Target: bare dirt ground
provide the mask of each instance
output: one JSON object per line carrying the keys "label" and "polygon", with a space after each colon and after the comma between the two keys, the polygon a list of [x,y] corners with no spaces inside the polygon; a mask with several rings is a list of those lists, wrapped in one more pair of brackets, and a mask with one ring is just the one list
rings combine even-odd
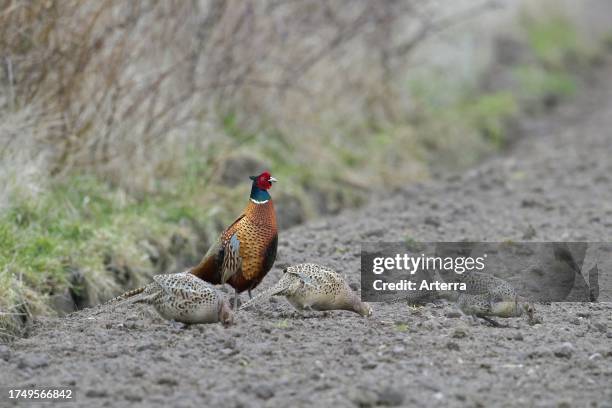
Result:
{"label": "bare dirt ground", "polygon": [[[45,318],[35,321],[28,338],[0,347],[0,385],[13,388],[68,387],[75,389],[76,402],[58,405],[95,407],[312,406],[575,406],[612,407],[612,312],[610,271],[600,271],[601,298],[609,303],[558,303],[536,306],[543,323],[531,327],[523,319],[507,319],[508,328],[494,328],[456,313],[453,305],[445,304],[413,308],[403,304],[374,304],[374,315],[367,319],[344,311],[298,317],[283,298],[237,315],[236,326],[202,325],[181,329],[168,324],[144,306],[134,306],[94,316],[89,309],[64,318]],[[612,71],[605,74],[605,80],[550,117],[527,122],[526,137],[503,157],[496,157],[467,173],[408,188],[373,200],[368,207],[281,232],[278,262],[261,287],[273,285],[285,265],[310,261],[328,265],[347,275],[356,286],[360,278],[360,243],[365,241],[442,240],[580,240],[611,241],[612,227]],[[12,406],[3,387],[0,406]]]}

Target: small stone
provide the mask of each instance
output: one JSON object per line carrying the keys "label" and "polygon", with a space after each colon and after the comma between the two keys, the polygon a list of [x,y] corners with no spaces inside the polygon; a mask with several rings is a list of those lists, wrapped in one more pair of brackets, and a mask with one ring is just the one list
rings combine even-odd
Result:
{"label": "small stone", "polygon": [[174,386],[178,385],[178,381],[174,378],[170,377],[161,377],[157,380],[157,384],[162,385],[170,386]]}
{"label": "small stone", "polygon": [[135,394],[129,394],[125,395],[125,397],[126,400],[132,402],[141,402],[143,398],[142,397],[141,395]]}
{"label": "small stone", "polygon": [[384,388],[378,392],[377,405],[388,406],[399,406],[403,403],[405,396],[403,392],[398,389],[388,388]]}
{"label": "small stone", "polygon": [[570,320],[570,323],[576,325],[580,325],[581,323],[581,319],[579,317],[575,317]]}
{"label": "small stone", "polygon": [[323,375],[322,374],[318,372],[314,372],[310,377],[311,379],[315,381],[319,381],[323,379]]}
{"label": "small stone", "polygon": [[108,392],[106,390],[100,389],[101,390],[95,389],[91,389],[87,391],[85,395],[89,398],[103,398],[108,396]]}
{"label": "small stone", "polygon": [[445,313],[445,317],[450,318],[460,318],[462,315],[462,313],[458,311],[449,311]]}
{"label": "small stone", "polygon": [[265,400],[272,398],[275,394],[273,387],[272,387],[268,385],[261,385],[256,387],[255,391],[255,395],[259,398]]}
{"label": "small stone", "polygon": [[424,220],[424,224],[432,226],[438,228],[441,224],[438,218],[436,217],[431,216],[427,216]]}
{"label": "small stone", "polygon": [[229,348],[225,348],[221,350],[220,349],[220,353],[225,356],[231,356],[235,355],[239,353],[239,350]]}
{"label": "small stone", "polygon": [[589,360],[593,361],[600,360],[604,357],[599,353],[594,353],[589,356]]}
{"label": "small stone", "polygon": [[158,350],[160,347],[157,343],[151,342],[147,343],[145,343],[140,345],[135,349],[139,352],[141,352],[147,350]]}
{"label": "small stone", "polygon": [[591,317],[591,313],[587,311],[583,311],[585,312],[578,312],[575,314],[579,317],[585,318],[589,318]]}
{"label": "small stone", "polygon": [[313,389],[318,392],[329,390],[334,388],[334,384],[328,381],[324,382],[321,382],[314,387]]}
{"label": "small stone", "polygon": [[372,407],[377,405],[378,401],[378,397],[375,391],[361,387],[357,388],[354,388],[349,391],[348,397],[353,403],[359,407]]}
{"label": "small stone", "polygon": [[524,340],[524,338],[522,334],[522,333],[519,332],[515,334],[513,338],[515,340],[520,341]]}
{"label": "small stone", "polygon": [[536,200],[530,199],[523,199],[521,202],[521,207],[525,208],[529,208],[537,206],[539,204]]}
{"label": "small stone", "polygon": [[456,338],[463,338],[467,337],[467,334],[465,330],[461,328],[458,328],[454,330],[451,337]]}
{"label": "small stone", "polygon": [[466,395],[462,394],[456,394],[455,396],[458,400],[463,402],[466,401],[467,398]]}
{"label": "small stone", "polygon": [[137,321],[128,321],[125,323],[125,327],[130,330],[138,329],[142,327],[142,326],[141,322]]}
{"label": "small stone", "polygon": [[395,346],[394,348],[393,346],[392,353],[395,354],[403,354],[405,352],[405,348],[402,346]]}
{"label": "small stone", "polygon": [[574,346],[570,343],[569,342],[565,342],[558,346],[554,349],[553,353],[556,357],[563,358],[571,358],[572,355],[575,350]]}
{"label": "small stone", "polygon": [[377,364],[372,362],[368,362],[364,364],[363,363],[362,368],[368,370],[375,369],[377,366]]}
{"label": "small stone", "polygon": [[457,351],[461,350],[458,344],[454,342],[448,342],[446,345],[447,349]]}
{"label": "small stone", "polygon": [[546,357],[552,356],[553,352],[548,348],[547,348],[543,346],[539,347],[529,351],[526,355],[527,358],[532,359]]}
{"label": "small stone", "polygon": [[355,347],[351,346],[348,347],[344,349],[344,354],[347,355],[358,355],[359,353],[359,352]]}
{"label": "small stone", "polygon": [[139,368],[136,368],[132,373],[133,376],[137,378],[140,378],[144,376],[145,375],[145,371]]}

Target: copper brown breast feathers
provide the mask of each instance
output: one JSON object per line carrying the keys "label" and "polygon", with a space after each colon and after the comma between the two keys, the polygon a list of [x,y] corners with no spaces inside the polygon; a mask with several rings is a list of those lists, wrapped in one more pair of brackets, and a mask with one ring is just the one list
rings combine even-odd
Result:
{"label": "copper brown breast feathers", "polygon": [[276,258],[278,235],[274,206],[268,191],[275,180],[267,171],[258,176],[252,177],[253,183],[249,202],[243,212],[221,235],[217,241],[208,251],[200,263],[195,267],[191,269],[191,273],[208,282],[215,284],[228,284],[234,288],[237,294],[246,291],[250,291],[260,283],[272,266]]}

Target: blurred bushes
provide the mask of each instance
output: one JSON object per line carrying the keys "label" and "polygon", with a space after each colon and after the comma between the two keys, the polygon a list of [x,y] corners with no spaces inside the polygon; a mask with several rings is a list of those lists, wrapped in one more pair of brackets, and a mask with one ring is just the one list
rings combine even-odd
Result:
{"label": "blurred bushes", "polygon": [[[313,153],[311,146],[327,143],[331,132],[345,139],[347,151],[353,147],[352,139],[340,135],[349,129],[361,128],[360,117],[387,120],[385,111],[398,103],[392,91],[395,76],[410,50],[432,32],[454,22],[452,18],[436,20],[430,2],[317,1],[313,2],[213,0],[156,2],[151,0],[86,2],[75,0],[45,2],[7,1],[0,11],[0,53],[3,70],[0,112],[2,121],[12,123],[13,128],[4,127],[0,143],[15,154],[2,154],[3,158],[19,156],[23,159],[10,161],[14,168],[35,166],[42,178],[80,172],[93,174],[133,192],[156,192],[185,171],[183,158],[191,151],[197,151],[203,164],[214,165],[216,157],[245,145],[258,145],[261,155],[281,154],[290,147],[296,152],[284,158],[305,166]],[[318,155],[321,160],[332,162],[336,157]]]}
{"label": "blurred bushes", "polygon": [[568,19],[558,14],[553,14],[543,18],[541,17],[537,18],[529,14],[523,14],[522,19],[522,24],[524,28],[531,48],[536,57],[543,65],[560,69],[567,67],[569,57],[577,60],[582,51],[576,30]]}

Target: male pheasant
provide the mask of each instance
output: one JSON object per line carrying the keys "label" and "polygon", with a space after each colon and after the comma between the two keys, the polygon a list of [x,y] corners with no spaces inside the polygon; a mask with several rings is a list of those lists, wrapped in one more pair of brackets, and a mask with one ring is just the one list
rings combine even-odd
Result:
{"label": "male pheasant", "polygon": [[125,293],[109,302],[112,307],[116,307],[124,303],[143,303],[152,305],[161,316],[166,319],[188,324],[221,322],[225,325],[233,323],[233,314],[225,297],[211,285],[186,272],[173,274],[157,275],[153,277],[153,282],[143,287]]}
{"label": "male pheasant", "polygon": [[310,263],[305,263],[292,266],[285,269],[281,278],[276,284],[253,299],[244,304],[241,309],[245,308],[273,296],[285,296],[290,303],[298,310],[315,310],[319,311],[334,310],[348,310],[364,316],[369,316],[373,313],[370,305],[361,301],[360,297],[353,291],[343,277],[336,272],[326,267]]}
{"label": "male pheasant", "polygon": [[276,259],[278,235],[275,212],[271,197],[268,191],[276,180],[266,171],[257,176],[251,176],[252,186],[249,202],[242,214],[223,232],[217,241],[208,251],[200,263],[191,269],[190,273],[212,284],[228,284],[235,289],[234,308],[237,309],[238,294],[246,290],[251,298],[251,290],[259,284],[271,268]]}

